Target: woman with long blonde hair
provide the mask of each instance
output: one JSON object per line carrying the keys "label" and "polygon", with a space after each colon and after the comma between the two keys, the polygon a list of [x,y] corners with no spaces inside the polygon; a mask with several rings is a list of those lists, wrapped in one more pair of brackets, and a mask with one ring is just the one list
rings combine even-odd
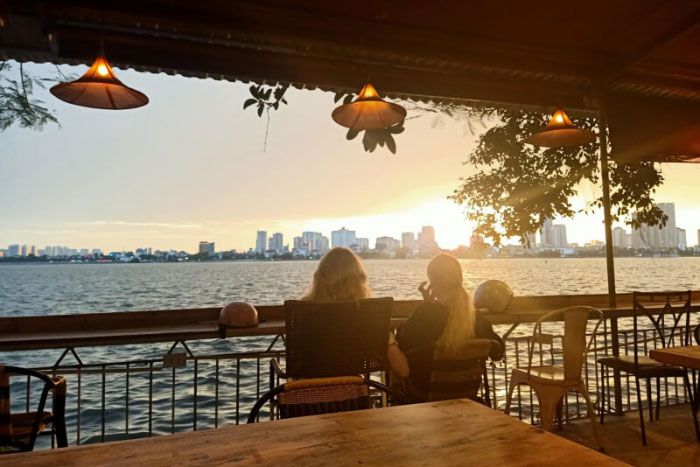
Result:
{"label": "woman with long blonde hair", "polygon": [[371,292],[368,283],[368,278],[360,259],[349,249],[342,247],[337,247],[328,251],[321,259],[313,277],[312,282],[307,293],[303,296],[301,300],[326,301],[337,301],[363,299],[371,297]]}
{"label": "woman with long blonde hair", "polygon": [[[354,300],[370,298],[372,294],[368,284],[367,274],[359,258],[349,249],[342,247],[336,247],[327,252],[322,258],[313,276],[312,282],[308,291],[301,300],[326,301],[335,301]],[[387,355],[388,360],[393,372],[401,378],[407,377],[409,372],[408,361],[399,348],[393,334],[390,334]]]}
{"label": "woman with long blonde hair", "polygon": [[408,359],[410,383],[417,395],[426,392],[430,381],[434,351],[438,351],[440,355],[448,357],[457,357],[464,343],[468,340],[478,338],[490,339],[500,344],[493,347],[490,357],[495,360],[500,360],[503,352],[503,341],[493,330],[490,322],[476,312],[471,296],[464,287],[462,267],[456,258],[447,254],[439,254],[430,261],[427,270],[429,282],[420,283],[419,289],[425,301],[412,314],[405,324],[400,328],[396,337],[400,349]]}

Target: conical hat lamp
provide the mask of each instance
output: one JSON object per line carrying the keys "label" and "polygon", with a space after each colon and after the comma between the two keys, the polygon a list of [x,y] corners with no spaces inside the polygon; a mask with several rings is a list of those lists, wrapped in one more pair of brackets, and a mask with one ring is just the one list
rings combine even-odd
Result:
{"label": "conical hat lamp", "polygon": [[144,94],[123,84],[115,75],[112,69],[102,52],[83,76],[74,81],[57,84],[50,89],[51,94],[66,102],[77,105],[94,108],[118,110],[136,108],[146,105],[149,101],[148,97]]}
{"label": "conical hat lamp", "polygon": [[359,131],[366,130],[375,130],[390,127],[403,122],[406,116],[406,110],[399,105],[387,102],[382,99],[372,84],[368,83],[362,89],[357,97],[353,102],[339,106],[332,113],[332,119],[339,124],[350,129]]}
{"label": "conical hat lamp", "polygon": [[592,131],[577,128],[563,110],[558,109],[553,115],[546,127],[542,130],[529,136],[524,142],[539,146],[548,147],[569,147],[583,145],[594,141],[596,137]]}

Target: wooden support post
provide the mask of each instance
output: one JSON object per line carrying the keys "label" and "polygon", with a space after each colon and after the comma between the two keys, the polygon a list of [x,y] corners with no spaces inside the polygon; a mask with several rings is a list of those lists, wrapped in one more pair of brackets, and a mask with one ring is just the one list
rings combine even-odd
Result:
{"label": "wooden support post", "polygon": [[[599,132],[601,175],[603,198],[603,202],[605,233],[605,240],[609,306],[616,307],[616,295],[614,261],[612,227],[611,203],[610,198],[610,182],[608,164],[607,118],[604,100],[601,95],[599,102]],[[622,414],[622,396],[620,372],[614,369],[614,390],[615,410],[617,414]],[[614,356],[619,356],[619,341],[617,319],[611,317],[611,336]]]}

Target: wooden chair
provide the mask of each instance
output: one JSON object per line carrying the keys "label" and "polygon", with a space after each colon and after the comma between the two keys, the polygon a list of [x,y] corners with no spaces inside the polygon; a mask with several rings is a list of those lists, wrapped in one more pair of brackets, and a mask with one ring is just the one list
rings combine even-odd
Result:
{"label": "wooden chair", "polygon": [[[50,423],[53,428],[49,433],[56,438],[58,447],[68,447],[65,419],[66,380],[62,377],[50,377],[42,373],[18,367],[8,366],[0,366],[0,454],[28,451],[32,451],[37,437]],[[41,380],[43,387],[36,412],[11,413],[10,386],[10,377],[21,376]],[[45,410],[46,402],[50,391],[53,396],[51,412]]]}
{"label": "wooden chair", "polygon": [[[576,306],[550,312],[541,317],[535,325],[529,348],[527,368],[516,368],[512,371],[505,413],[509,414],[513,392],[516,387],[523,384],[530,386],[537,396],[540,409],[540,416],[543,429],[552,431],[556,410],[568,392],[573,391],[579,392],[585,400],[595,439],[600,449],[603,448],[593,404],[582,376],[582,368],[589,350],[594,343],[597,330],[603,319],[602,313],[598,310],[590,307]],[[558,321],[564,319],[563,366],[533,366],[533,355],[536,343],[553,343],[542,334],[542,323],[546,321]],[[591,338],[586,344],[586,331],[590,317],[597,319]]]}
{"label": "wooden chair", "polygon": [[[633,292],[633,354],[600,358],[597,362],[601,366],[602,386],[602,394],[605,396],[606,369],[610,368],[634,376],[635,382],[642,440],[643,445],[646,445],[646,436],[640,386],[640,379],[646,380],[647,398],[651,422],[654,418],[651,385],[651,379],[656,379],[657,399],[656,419],[659,419],[660,399],[660,379],[671,377],[682,377],[691,400],[691,408],[694,407],[691,387],[685,370],[681,367],[664,364],[651,359],[639,348],[646,349],[645,341],[640,342],[638,335],[638,318],[645,316],[652,322],[654,336],[661,342],[662,348],[674,345],[691,345],[690,313],[691,291],[683,292]],[[697,437],[700,441],[700,431],[696,414],[693,409],[693,418]],[[601,423],[604,423],[604,403],[605,399],[603,395],[601,406]],[[671,315],[671,327],[667,327],[665,316]],[[655,317],[655,311],[662,311]]]}
{"label": "wooden chair", "polygon": [[[364,409],[371,407],[370,388],[374,388],[389,394],[393,394],[387,386],[370,378],[370,373],[388,370],[387,354],[393,298],[378,298],[352,301],[335,302],[285,301],[286,345],[286,370],[282,370],[276,359],[270,361],[270,390],[258,400],[249,414],[248,423],[256,422],[260,410],[267,402],[271,402],[271,418],[276,410],[280,419],[315,414]],[[288,379],[285,384],[275,386],[280,379]]]}
{"label": "wooden chair", "polygon": [[[446,400],[462,398],[467,398],[481,402],[490,407],[490,399],[486,363],[489,357],[490,347],[495,344],[489,339],[474,339],[465,342],[463,347],[457,352],[447,355],[439,349],[432,349],[433,358],[431,365],[430,380],[425,388],[412,384],[410,378],[408,382],[408,395],[411,402],[415,403]],[[483,383],[483,400],[478,396]],[[409,353],[408,357],[410,362],[411,355]]]}

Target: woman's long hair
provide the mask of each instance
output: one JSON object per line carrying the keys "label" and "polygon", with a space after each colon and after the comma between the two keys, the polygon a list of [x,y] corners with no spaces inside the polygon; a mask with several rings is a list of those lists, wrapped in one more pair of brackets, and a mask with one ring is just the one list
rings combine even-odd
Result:
{"label": "woman's long hair", "polygon": [[437,286],[444,292],[439,298],[441,303],[448,308],[448,317],[444,331],[436,343],[436,347],[443,353],[450,354],[457,353],[466,340],[474,338],[475,332],[475,311],[472,298],[463,285],[463,273],[459,261],[453,256],[446,254],[439,254],[432,259],[428,266],[427,273],[433,287]]}
{"label": "woman's long hair", "polygon": [[327,252],[322,258],[314,274],[313,279],[308,291],[302,300],[329,301],[353,300],[367,298],[371,296],[366,273],[359,258],[349,249],[342,247],[336,247]]}

